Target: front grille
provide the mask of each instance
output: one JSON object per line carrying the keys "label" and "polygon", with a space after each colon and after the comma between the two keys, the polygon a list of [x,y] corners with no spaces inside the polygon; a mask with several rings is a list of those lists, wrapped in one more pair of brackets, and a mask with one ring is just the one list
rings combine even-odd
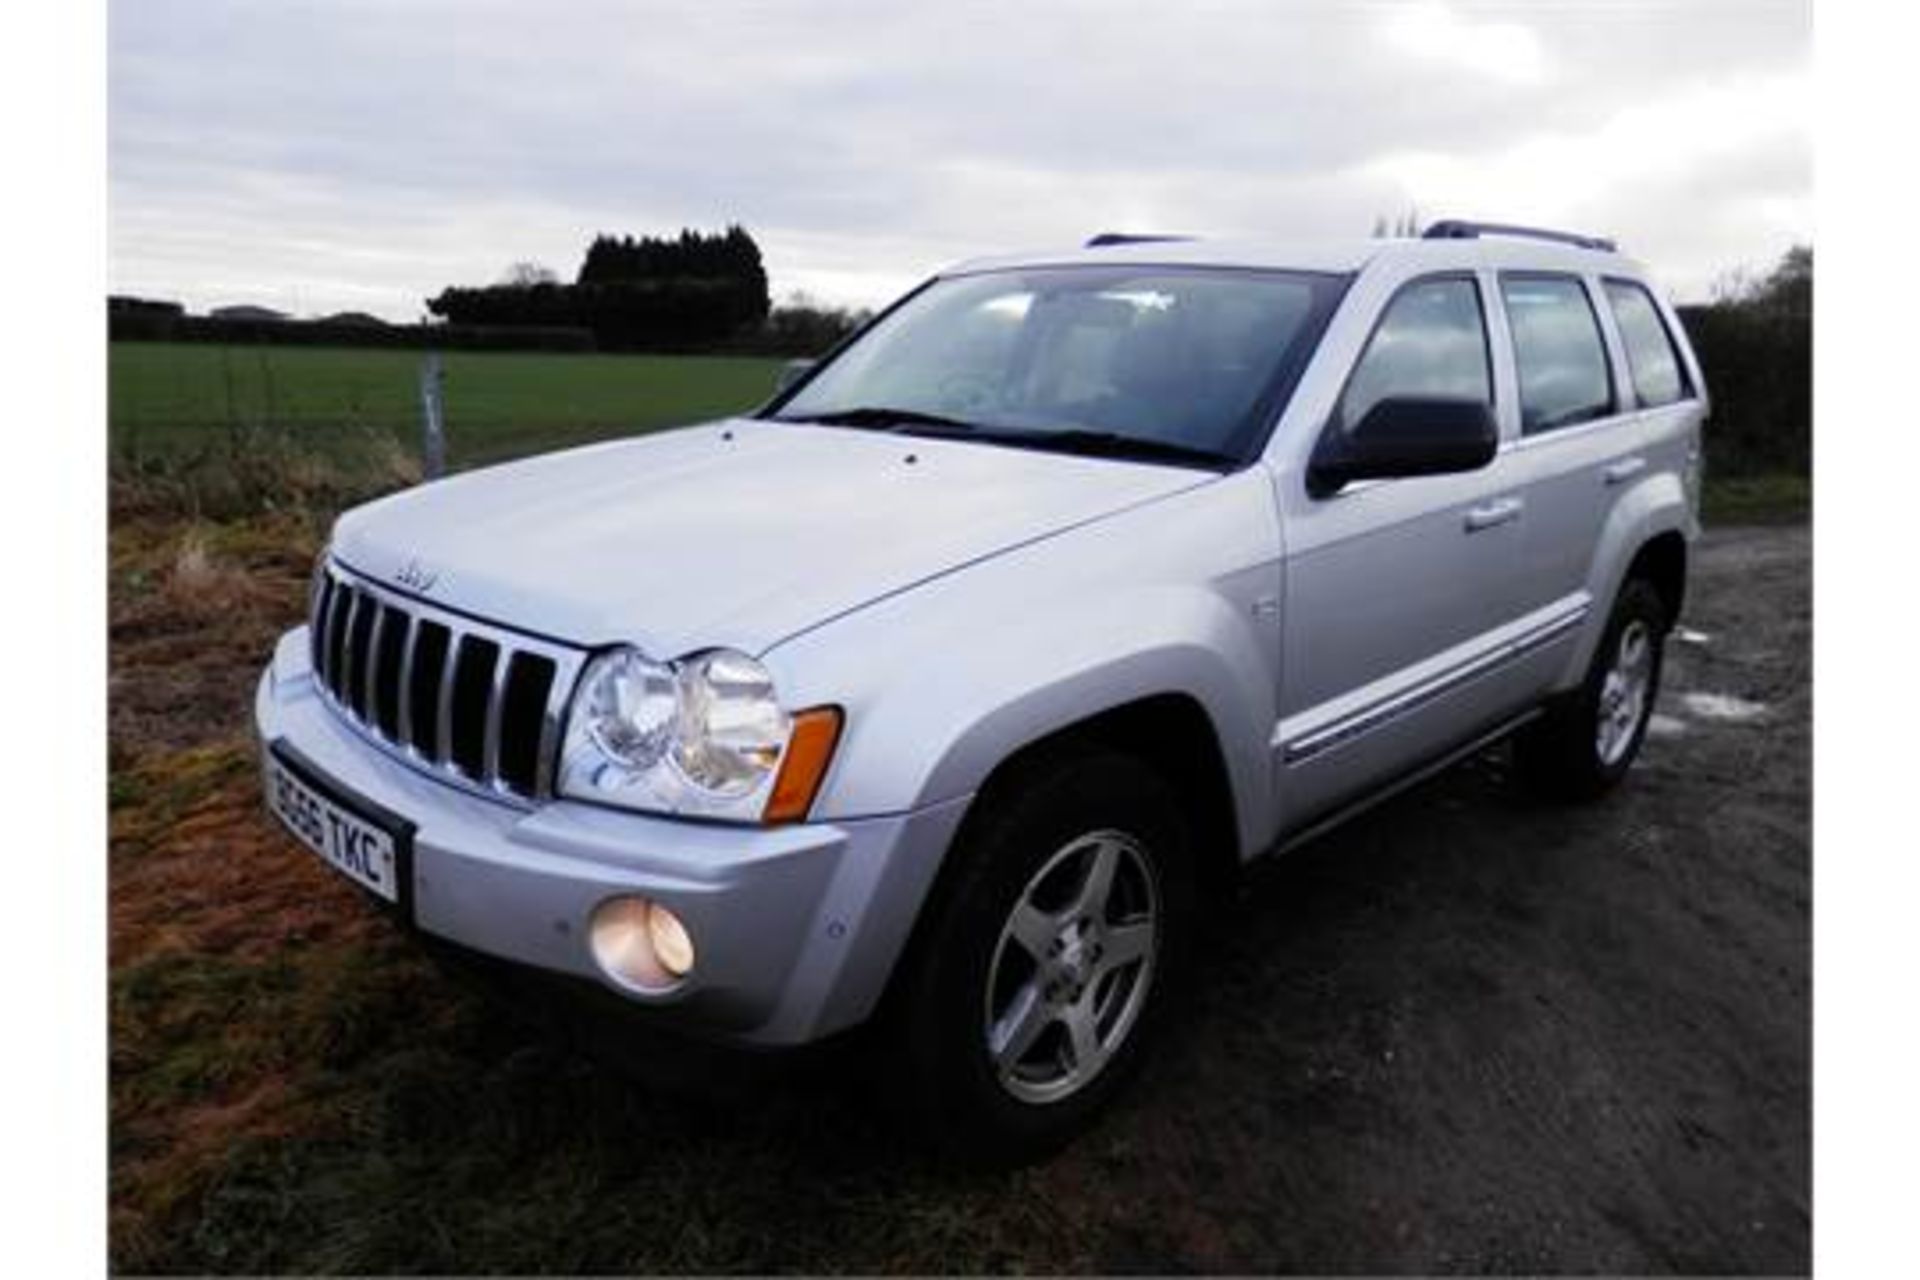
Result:
{"label": "front grille", "polygon": [[320,573],[314,593],[310,631],[314,672],[332,707],[365,735],[419,768],[476,791],[526,803],[550,797],[560,724],[584,654],[579,650],[483,623],[371,583],[330,562]]}

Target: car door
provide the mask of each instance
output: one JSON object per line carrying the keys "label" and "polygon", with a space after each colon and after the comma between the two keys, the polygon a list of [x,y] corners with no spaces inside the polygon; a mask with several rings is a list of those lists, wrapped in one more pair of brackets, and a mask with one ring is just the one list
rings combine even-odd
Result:
{"label": "car door", "polygon": [[1608,301],[1593,278],[1573,273],[1505,270],[1498,277],[1500,304],[1495,327],[1504,328],[1512,347],[1515,402],[1520,416],[1520,435],[1508,448],[1513,478],[1521,487],[1529,515],[1521,540],[1517,584],[1525,609],[1576,620],[1554,643],[1541,646],[1528,665],[1542,688],[1566,671],[1566,656],[1577,639],[1578,622],[1611,603],[1592,599],[1589,580],[1602,531],[1613,502],[1646,472],[1649,423],[1627,388],[1628,372],[1607,338]]}
{"label": "car door", "polygon": [[[1286,550],[1282,619],[1281,719],[1275,734],[1275,788],[1283,829],[1296,829],[1385,779],[1431,759],[1502,719],[1517,700],[1504,670],[1520,602],[1515,583],[1525,505],[1504,452],[1485,468],[1457,474],[1356,482],[1327,497],[1314,497],[1298,474],[1283,478],[1280,495]],[[1484,272],[1458,270],[1418,276],[1392,288],[1349,368],[1322,431],[1344,431],[1381,397],[1402,396],[1475,399],[1494,406],[1500,353],[1491,339]],[[1511,415],[1503,414],[1503,435],[1512,432]]]}

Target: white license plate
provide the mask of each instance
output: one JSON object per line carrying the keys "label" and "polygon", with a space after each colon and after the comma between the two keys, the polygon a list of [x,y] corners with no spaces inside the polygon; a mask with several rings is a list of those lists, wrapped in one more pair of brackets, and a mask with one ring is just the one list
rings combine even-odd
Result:
{"label": "white license plate", "polygon": [[299,776],[270,750],[265,756],[265,787],[268,806],[290,832],[340,872],[388,902],[399,903],[399,847],[394,833],[324,794]]}

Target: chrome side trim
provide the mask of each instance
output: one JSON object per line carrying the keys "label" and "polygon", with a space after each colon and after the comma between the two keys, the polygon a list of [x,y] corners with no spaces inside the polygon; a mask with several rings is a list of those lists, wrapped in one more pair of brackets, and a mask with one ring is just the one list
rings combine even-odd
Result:
{"label": "chrome side trim", "polygon": [[1542,715],[1540,708],[1533,708],[1501,723],[1384,785],[1369,792],[1290,834],[1284,835],[1260,857],[1284,854],[1312,841],[1485,749]]}
{"label": "chrome side trim", "polygon": [[1399,686],[1350,710],[1335,711],[1330,717],[1317,708],[1282,722],[1274,735],[1285,765],[1297,765],[1399,718],[1496,669],[1577,630],[1589,616],[1591,605],[1585,592],[1549,607],[1475,643],[1471,651],[1433,672],[1408,679],[1410,673],[1397,672],[1381,682]]}

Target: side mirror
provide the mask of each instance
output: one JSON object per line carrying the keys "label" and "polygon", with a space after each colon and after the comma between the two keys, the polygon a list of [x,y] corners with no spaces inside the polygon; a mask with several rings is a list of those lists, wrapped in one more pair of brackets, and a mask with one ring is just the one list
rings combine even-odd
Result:
{"label": "side mirror", "polygon": [[1493,460],[1498,446],[1498,429],[1490,406],[1480,401],[1442,398],[1390,397],[1376,402],[1356,425],[1347,431],[1331,430],[1324,434],[1306,473],[1309,492],[1316,497],[1330,496],[1351,481],[1375,478],[1395,478],[1463,472],[1478,469]]}
{"label": "side mirror", "polygon": [[784,392],[811,372],[818,361],[811,359],[794,359],[786,362],[781,368],[776,379],[775,393]]}

